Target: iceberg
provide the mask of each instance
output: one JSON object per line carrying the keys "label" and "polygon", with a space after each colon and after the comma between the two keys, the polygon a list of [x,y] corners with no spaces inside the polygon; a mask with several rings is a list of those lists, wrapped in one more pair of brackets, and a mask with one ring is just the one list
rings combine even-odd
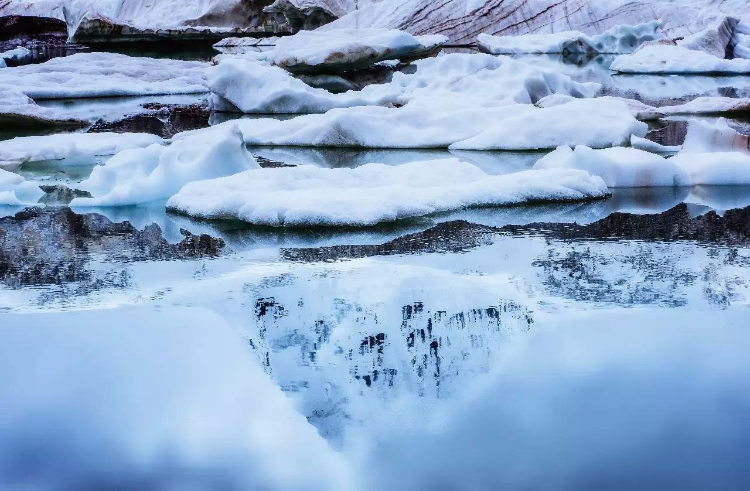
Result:
{"label": "iceberg", "polygon": [[750,60],[736,58],[731,60],[719,58],[708,53],[694,50],[681,46],[662,44],[654,44],[641,47],[636,53],[618,56],[612,63],[611,70],[622,73],[645,74],[734,74],[738,75],[750,73]]}
{"label": "iceberg", "polygon": [[677,42],[678,45],[692,50],[701,51],[721,59],[725,58],[732,42],[735,30],[739,21],[737,18],[725,16],[718,21],[713,25],[704,30],[691,35]]}
{"label": "iceberg", "polygon": [[31,51],[24,47],[18,47],[4,52],[0,52],[0,68],[6,68],[8,62],[15,63],[23,62],[31,57]]}
{"label": "iceberg", "polygon": [[713,122],[697,120],[691,120],[688,126],[688,129],[683,147],[683,152],[690,153],[731,152],[738,152],[750,155],[750,136],[741,134],[727,124],[726,119],[719,119]]}
{"label": "iceberg", "polygon": [[0,167],[0,205],[4,206],[29,205],[35,205],[38,201],[45,193],[35,184],[27,181],[22,177],[14,173],[4,170]]}
{"label": "iceberg", "polygon": [[0,91],[19,91],[34,99],[77,98],[206,93],[207,93],[205,71],[209,64],[200,62],[132,57],[120,54],[98,53],[79,53],[67,57],[55,58],[42,64],[30,65],[0,70]]}
{"label": "iceberg", "polygon": [[315,73],[366,68],[381,61],[400,59],[416,59],[433,54],[448,41],[447,37],[438,35],[414,36],[401,30],[373,28],[369,29],[343,29],[332,31],[301,31],[293,36],[283,37],[277,40],[273,49],[257,54],[262,59],[295,73]]}
{"label": "iceberg", "polygon": [[252,170],[225,178],[189,183],[167,202],[168,209],[203,219],[238,219],[252,224],[278,227],[341,226],[367,226],[474,206],[506,206],[530,203],[586,200],[606,197],[610,194],[603,180],[575,170],[524,171],[508,175],[492,176],[471,164],[455,159],[433,161],[419,161],[397,166],[369,164],[353,169],[325,169],[308,165],[288,168]]}
{"label": "iceberg", "polygon": [[0,168],[16,168],[25,163],[52,160],[61,160],[67,165],[92,165],[97,163],[97,157],[113,155],[127,149],[144,147],[154,144],[159,144],[164,141],[158,136],[143,133],[63,133],[43,136],[18,137],[10,140],[0,141]]}
{"label": "iceberg", "polygon": [[494,55],[505,54],[613,54],[632,53],[643,43],[660,39],[664,36],[657,31],[661,25],[660,21],[653,21],[636,26],[624,25],[618,25],[599,35],[589,36],[579,31],[567,31],[545,34],[532,34],[501,36],[494,36],[482,33],[478,37],[478,46],[483,51]]}
{"label": "iceberg", "polygon": [[260,167],[246,148],[237,127],[228,126],[219,132],[212,132],[206,139],[196,138],[184,139],[166,146],[155,144],[144,148],[128,150],[118,153],[103,165],[95,168],[88,179],[82,182],[78,187],[91,193],[92,198],[75,198],[70,206],[120,206],[140,204],[168,198],[177,192],[187,183],[225,176]]}

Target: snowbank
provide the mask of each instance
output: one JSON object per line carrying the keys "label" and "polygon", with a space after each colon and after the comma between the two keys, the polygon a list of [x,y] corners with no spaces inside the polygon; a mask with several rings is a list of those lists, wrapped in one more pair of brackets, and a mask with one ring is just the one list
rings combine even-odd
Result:
{"label": "snowbank", "polygon": [[274,48],[259,55],[264,60],[294,72],[306,72],[337,71],[364,68],[380,61],[406,58],[411,59],[427,56],[449,40],[443,36],[430,36],[416,37],[404,31],[393,29],[372,29],[344,29],[332,31],[301,31],[293,36],[283,37],[277,40]]}
{"label": "snowbank", "polygon": [[501,176],[491,176],[474,166],[456,159],[415,162],[393,167],[381,164],[370,164],[353,169],[324,169],[313,166],[251,171],[212,181],[195,182],[186,186],[166,203],[169,209],[197,217],[214,219],[235,218],[257,225],[280,226],[365,226],[474,206],[504,206],[535,202],[573,201],[600,198],[609,194],[602,180],[578,171],[559,170],[543,171],[527,171]]}
{"label": "snowbank", "polygon": [[451,145],[450,149],[471,150],[534,150],[555,148],[561,145],[585,145],[596,148],[602,148],[628,144],[632,135],[645,136],[648,129],[646,124],[635,119],[627,105],[619,100],[607,98],[595,98],[593,99],[576,99],[564,104],[544,109],[539,109],[531,106],[514,111],[506,117],[498,120],[490,128],[474,137]]}
{"label": "snowbank", "polygon": [[0,70],[0,91],[11,90],[19,91],[34,99],[74,98],[202,93],[207,92],[205,73],[208,63],[162,59],[140,58],[111,53],[81,53],[66,57],[55,58],[42,64],[30,65]]}
{"label": "snowbank", "polygon": [[478,37],[478,45],[481,50],[491,54],[592,54],[596,53],[605,54],[633,53],[644,42],[660,39],[664,36],[657,32],[661,24],[658,20],[634,26],[626,25],[618,25],[599,35],[589,36],[579,31],[568,31],[546,34],[529,34],[510,36],[494,36],[482,33]]}
{"label": "snowbank", "polygon": [[36,185],[27,181],[22,177],[18,175],[0,168],[0,205],[6,206],[7,205],[13,206],[18,205],[35,205],[45,193]]}
{"label": "snowbank", "polygon": [[85,121],[74,117],[62,111],[41,107],[32,100],[22,93],[15,91],[4,91],[0,99],[0,125],[7,125],[17,127],[40,125],[45,126],[64,126],[81,127],[89,124]]}
{"label": "snowbank", "polygon": [[77,187],[92,193],[93,198],[76,198],[70,206],[120,206],[144,203],[170,197],[187,183],[229,175],[259,167],[254,158],[248,153],[238,129],[230,126],[219,132],[212,132],[208,138],[193,138],[181,140],[166,146],[156,144],[145,148],[124,151],[116,155],[103,165],[95,168],[89,178]]}
{"label": "snowbank", "polygon": [[704,52],[692,50],[682,46],[662,44],[654,44],[643,47],[633,54],[618,56],[611,65],[612,70],[622,73],[653,74],[746,74],[750,73],[750,60],[738,59],[722,59]]}
{"label": "snowbank", "polygon": [[686,173],[679,167],[654,154],[631,148],[612,148],[601,150],[594,150],[585,146],[577,146],[574,151],[569,147],[563,146],[541,159],[535,164],[534,169],[572,169],[583,170],[592,175],[601,177],[608,187],[615,188],[681,186],[690,184]]}
{"label": "snowbank", "polygon": [[19,137],[10,140],[0,141],[0,167],[15,167],[28,162],[55,160],[65,160],[66,165],[91,165],[97,162],[97,157],[112,155],[127,149],[138,148],[162,142],[163,140],[157,136],[143,133],[72,133],[41,136]]}

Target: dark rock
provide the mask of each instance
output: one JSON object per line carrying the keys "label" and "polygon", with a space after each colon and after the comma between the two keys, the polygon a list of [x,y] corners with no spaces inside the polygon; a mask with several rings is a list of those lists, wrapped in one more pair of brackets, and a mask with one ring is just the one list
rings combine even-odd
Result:
{"label": "dark rock", "polygon": [[92,133],[106,132],[125,133],[149,133],[158,135],[163,138],[170,138],[176,134],[181,132],[205,128],[209,126],[210,113],[207,106],[198,104],[190,105],[170,105],[155,103],[151,103],[142,105],[149,113],[134,115],[115,122],[109,122],[99,121],[88,130]]}

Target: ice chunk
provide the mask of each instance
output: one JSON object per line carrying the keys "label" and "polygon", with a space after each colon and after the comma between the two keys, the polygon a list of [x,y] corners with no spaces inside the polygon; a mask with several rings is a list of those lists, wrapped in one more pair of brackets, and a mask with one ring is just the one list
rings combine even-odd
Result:
{"label": "ice chunk", "polygon": [[213,93],[212,106],[218,110],[239,110],[250,113],[290,113],[325,112],[334,108],[371,105],[401,105],[418,102],[426,106],[443,106],[446,111],[473,106],[481,108],[516,103],[532,103],[550,94],[561,94],[573,97],[591,97],[601,88],[598,84],[574,82],[570,77],[550,70],[543,70],[502,57],[454,53],[436,58],[416,61],[413,73],[394,73],[391,82],[366,87],[362,90],[335,94],[312,88],[281,69],[256,60],[232,57],[221,57],[219,65],[212,69],[209,83]]}
{"label": "ice chunk", "polygon": [[332,31],[302,31],[292,36],[279,38],[272,50],[258,54],[263,59],[293,72],[341,71],[350,69],[365,68],[380,61],[405,58],[412,59],[426,56],[448,41],[447,37],[434,35],[419,37],[400,30],[371,28],[372,29],[343,29]]}
{"label": "ice chunk", "polygon": [[29,162],[52,160],[65,160],[66,165],[89,165],[97,162],[96,157],[112,155],[126,149],[138,148],[162,142],[161,138],[154,135],[142,133],[72,133],[41,136],[19,137],[10,140],[0,141],[0,167],[14,167]]}
{"label": "ice chunk", "polygon": [[750,154],[750,137],[739,133],[728,125],[725,119],[719,119],[714,122],[709,122],[698,120],[692,120],[689,122],[687,135],[683,146],[683,152],[688,153],[715,152],[739,152]]}
{"label": "ice chunk", "polygon": [[58,110],[41,107],[28,97],[20,92],[8,90],[0,90],[0,125],[4,124],[18,127],[38,125],[49,126],[67,126],[80,127],[85,126],[87,122],[72,116],[62,111]]}
{"label": "ice chunk", "polygon": [[27,181],[22,177],[14,173],[4,170],[0,167],[0,205],[6,206],[25,205],[35,205],[45,193],[36,185]]}
{"label": "ice chunk", "polygon": [[70,206],[118,206],[138,204],[168,198],[189,182],[230,175],[260,167],[244,145],[241,134],[236,127],[228,126],[221,131],[212,133],[205,138],[191,138],[178,141],[166,146],[156,144],[145,148],[129,150],[117,154],[102,166],[95,168],[89,179],[81,183],[78,187],[91,193],[94,198],[76,198]]}
{"label": "ice chunk", "polygon": [[501,176],[491,176],[474,166],[456,159],[414,162],[394,167],[381,164],[369,164],[353,169],[324,169],[313,166],[301,166],[292,168],[253,170],[225,178],[191,183],[168,201],[167,208],[193,216],[213,219],[234,218],[258,225],[281,226],[366,226],[473,206],[502,206],[536,202],[572,201],[599,198],[609,195],[603,181],[584,172],[567,170],[527,171]]}
{"label": "ice chunk", "polygon": [[750,60],[739,59],[725,60],[704,52],[692,50],[685,47],[663,44],[654,44],[643,47],[633,54],[618,56],[611,65],[612,70],[622,73],[685,74],[745,74],[750,73]]}
{"label": "ice chunk", "polygon": [[688,174],[690,181],[695,185],[750,185],[750,155],[738,152],[701,152],[683,151],[667,160],[671,163],[680,167]]}
{"label": "ice chunk", "polygon": [[677,43],[678,45],[692,50],[701,51],[712,55],[718,58],[724,58],[732,41],[734,32],[736,27],[739,22],[737,18],[725,16],[718,21],[713,25],[704,30],[687,37]]}
{"label": "ice chunk", "polygon": [[113,53],[80,53],[66,57],[56,58],[41,64],[6,69],[0,70],[0,90],[17,90],[34,99],[70,98],[200,93],[207,92],[205,72],[209,65],[202,62],[132,57]]}
{"label": "ice chunk", "polygon": [[679,152],[682,148],[682,146],[666,146],[644,138],[638,137],[634,135],[631,139],[631,147],[640,150],[653,153],[674,153]]}
{"label": "ice chunk", "polygon": [[529,34],[510,36],[495,36],[484,34],[478,35],[478,45],[481,50],[493,54],[545,54],[549,53],[572,54],[581,54],[594,53],[609,54],[632,53],[644,42],[661,39],[662,35],[657,32],[661,24],[658,20],[634,26],[626,25],[618,25],[599,35],[589,36],[579,31],[568,31],[546,34]]}
{"label": "ice chunk", "polygon": [[627,144],[632,135],[645,136],[647,129],[647,125],[635,119],[627,105],[620,100],[609,98],[595,98],[593,99],[576,99],[561,105],[556,105],[545,109],[531,108],[520,108],[504,118],[500,118],[485,131],[474,137],[452,144],[450,149],[475,150],[532,150],[556,148],[561,145],[584,145],[596,148],[602,148]]}
{"label": "ice chunk", "polygon": [[687,174],[681,168],[657,155],[644,151],[631,148],[613,148],[601,150],[596,150],[583,146],[578,146],[574,150],[567,146],[563,146],[541,159],[535,164],[534,169],[576,169],[583,170],[593,175],[601,177],[608,187],[616,188],[682,186],[690,184]]}
{"label": "ice chunk", "polygon": [[0,68],[3,68],[7,66],[7,62],[11,62],[16,63],[24,61],[31,57],[31,51],[24,47],[18,47],[11,50],[3,52],[0,52]]}

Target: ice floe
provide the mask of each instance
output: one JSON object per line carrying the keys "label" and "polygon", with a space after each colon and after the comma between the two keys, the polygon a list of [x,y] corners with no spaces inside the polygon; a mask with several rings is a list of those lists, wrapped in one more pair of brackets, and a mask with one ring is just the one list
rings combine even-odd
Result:
{"label": "ice floe", "polygon": [[600,150],[594,150],[585,146],[579,146],[574,149],[564,146],[539,160],[533,169],[577,169],[602,178],[608,187],[616,188],[625,187],[648,187],[681,186],[688,185],[689,181],[685,172],[679,167],[657,155],[644,151],[631,148],[612,148]]}
{"label": "ice floe", "polygon": [[88,123],[81,119],[75,117],[63,111],[50,108],[45,108],[41,107],[28,97],[20,92],[9,90],[2,90],[0,93],[0,124],[11,125],[17,127],[40,125],[45,126],[65,126],[80,127],[84,126]]}
{"label": "ice floe", "polygon": [[736,58],[731,60],[719,58],[708,53],[689,49],[683,46],[664,44],[653,44],[643,47],[634,53],[618,56],[611,65],[612,70],[622,73],[650,74],[750,74],[750,60]]}
{"label": "ice floe", "polygon": [[16,168],[25,163],[52,160],[61,160],[67,165],[91,165],[97,163],[98,157],[113,155],[123,150],[144,147],[164,141],[158,136],[144,133],[63,133],[43,136],[18,137],[10,140],[0,141],[0,168]]}
{"label": "ice floe", "polygon": [[535,150],[556,148],[561,145],[585,145],[596,148],[603,148],[628,144],[632,135],[645,136],[647,129],[646,124],[635,119],[627,105],[621,101],[607,98],[596,98],[592,99],[575,99],[563,104],[541,109],[531,106],[520,107],[509,115],[498,120],[485,131],[471,138],[452,144],[450,149],[473,150]]}
{"label": "ice floe", "polygon": [[93,198],[77,198],[71,202],[71,206],[118,206],[138,204],[168,198],[177,192],[187,183],[230,175],[259,167],[252,155],[248,152],[236,127],[228,126],[221,131],[209,133],[208,138],[196,137],[177,141],[167,146],[156,144],[147,147],[120,152],[101,166],[95,168],[89,178],[77,187],[92,194]]}
{"label": "ice floe", "polygon": [[510,36],[494,36],[482,33],[478,37],[478,45],[481,50],[491,54],[547,54],[551,53],[568,54],[610,54],[633,53],[643,42],[658,40],[664,36],[657,31],[661,24],[658,20],[634,26],[626,25],[618,25],[599,35],[589,36],[579,31],[568,31],[545,34],[529,34]]}
{"label": "ice floe", "polygon": [[210,70],[209,85],[213,94],[211,101],[215,110],[232,110],[250,113],[296,113],[325,112],[331,109],[372,105],[402,105],[419,102],[428,107],[443,106],[445,110],[475,106],[480,108],[517,103],[530,104],[550,94],[562,94],[573,97],[592,97],[600,88],[599,84],[575,82],[566,75],[550,70],[542,70],[507,58],[488,55],[454,53],[413,63],[413,73],[396,72],[389,83],[368,86],[361,90],[336,94],[320,89],[315,89],[281,69],[256,60],[233,57],[221,57],[219,64]]}
{"label": "ice floe", "polygon": [[87,98],[96,97],[202,93],[207,92],[205,73],[208,63],[135,57],[111,53],[80,53],[71,56],[52,59],[44,63],[0,70],[0,90],[14,90],[19,91],[34,99],[75,98]]}
{"label": "ice floe", "polygon": [[27,205],[34,205],[45,193],[35,184],[27,181],[22,177],[14,173],[4,170],[0,167],[0,205],[4,206]]}
{"label": "ice floe", "polygon": [[437,35],[415,36],[401,30],[373,28],[369,29],[343,29],[332,31],[302,31],[292,36],[279,38],[272,50],[262,52],[259,56],[269,62],[294,72],[307,72],[340,71],[367,67],[384,60],[420,58],[433,53],[449,40],[445,37]]}
{"label": "ice floe", "polygon": [[634,135],[631,139],[631,148],[653,153],[666,154],[678,153],[682,148],[682,146],[666,146],[642,137],[638,137]]}
{"label": "ice floe", "polygon": [[18,63],[27,59],[31,57],[31,51],[24,47],[18,47],[4,52],[0,52],[0,68],[5,68],[8,62]]}
{"label": "ice floe", "polygon": [[[680,151],[674,156],[666,159],[654,153],[634,148],[616,148],[597,150],[582,146],[572,149],[564,145],[538,161],[533,169],[571,169],[582,170],[602,178],[609,188],[629,187],[691,186],[708,185],[750,185],[750,153],[747,136],[739,134],[722,120],[712,123],[693,119],[690,123],[685,143]],[[637,147],[645,148],[650,147],[636,140]],[[648,149],[662,150],[663,147]]]}
{"label": "ice floe", "polygon": [[302,166],[289,168],[252,170],[224,178],[188,184],[166,203],[169,209],[197,217],[211,219],[239,219],[256,225],[279,226],[366,226],[474,206],[505,206],[536,202],[552,202],[594,199],[608,196],[608,189],[602,180],[574,170],[527,171],[501,176],[490,176],[477,167],[457,159],[414,162],[394,167],[381,164],[369,164],[353,169],[324,169],[313,166]]}

